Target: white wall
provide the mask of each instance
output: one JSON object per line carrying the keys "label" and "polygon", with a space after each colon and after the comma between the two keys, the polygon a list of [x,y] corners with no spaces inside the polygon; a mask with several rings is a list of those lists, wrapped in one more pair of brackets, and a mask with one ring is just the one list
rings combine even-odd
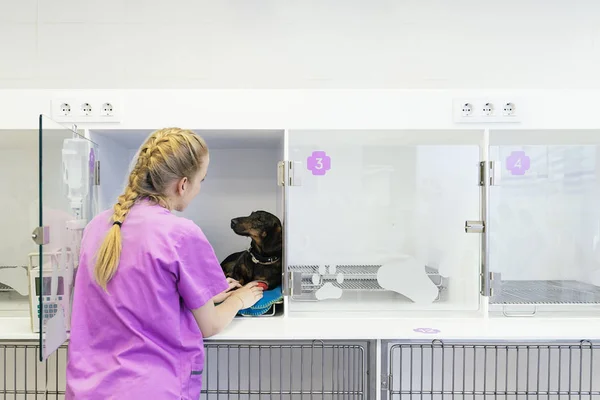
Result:
{"label": "white wall", "polygon": [[39,184],[38,179],[37,132],[33,131],[5,131],[1,133],[3,139],[0,145],[0,193],[2,193],[2,205],[0,213],[0,219],[2,220],[0,232],[0,266],[26,266],[28,262],[28,253],[36,251],[37,247],[31,239],[31,233],[38,224],[38,196]]}
{"label": "white wall", "polygon": [[170,2],[138,0],[0,0],[0,88],[166,88],[482,88],[600,88],[600,40],[600,2],[593,0],[506,0],[499,2],[472,0],[371,0],[237,1],[179,0]]}

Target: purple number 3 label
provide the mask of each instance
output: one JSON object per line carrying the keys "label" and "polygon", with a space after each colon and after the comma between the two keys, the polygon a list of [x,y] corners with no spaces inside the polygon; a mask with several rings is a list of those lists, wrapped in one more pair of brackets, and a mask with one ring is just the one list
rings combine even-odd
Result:
{"label": "purple number 3 label", "polygon": [[331,169],[331,158],[327,155],[325,151],[314,151],[311,156],[307,158],[307,166],[308,170],[312,171],[312,175],[326,175],[327,171]]}

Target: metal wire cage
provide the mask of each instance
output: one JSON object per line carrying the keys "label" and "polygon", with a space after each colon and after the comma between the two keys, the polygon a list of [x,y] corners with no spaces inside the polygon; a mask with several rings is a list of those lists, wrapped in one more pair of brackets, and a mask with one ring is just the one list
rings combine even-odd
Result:
{"label": "metal wire cage", "polygon": [[495,399],[508,400],[543,399],[600,399],[600,346],[584,341],[577,343],[449,343],[436,340],[427,344],[418,343],[402,344],[390,342],[383,346],[383,361],[389,372],[383,376],[382,399],[396,400],[415,399],[441,400],[448,399],[467,399],[480,400]]}
{"label": "metal wire cage", "polygon": [[22,342],[20,343],[0,343],[0,398],[4,400],[64,399],[67,347],[61,347],[43,363],[39,363],[39,346],[30,342]]}
{"label": "metal wire cage", "polygon": [[209,368],[204,373],[202,396],[202,400],[241,399],[255,400],[272,399],[292,400],[313,399],[368,399],[369,343],[332,343],[316,341],[309,343],[296,342],[269,344],[225,344],[211,343],[206,346],[206,363]]}
{"label": "metal wire cage", "polygon": [[[304,342],[294,341],[289,343],[247,342],[209,342],[205,345],[206,355],[201,400],[222,400],[226,399],[255,400],[271,399],[292,400],[315,399],[331,400],[338,399],[370,399],[374,389],[368,379],[373,357],[368,356],[373,345],[369,342]],[[67,348],[63,346],[44,363],[39,363],[39,346],[29,343],[0,344],[0,400],[64,399]]]}

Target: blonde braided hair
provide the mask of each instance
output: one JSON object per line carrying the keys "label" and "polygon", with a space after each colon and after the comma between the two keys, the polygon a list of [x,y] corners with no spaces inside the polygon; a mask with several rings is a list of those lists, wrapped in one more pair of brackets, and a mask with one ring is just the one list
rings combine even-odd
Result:
{"label": "blonde braided hair", "polygon": [[111,219],[113,223],[98,252],[94,273],[97,282],[106,292],[108,282],[113,278],[117,270],[122,249],[121,227],[134,204],[141,199],[147,199],[166,208],[170,208],[165,193],[170,184],[176,180],[186,177],[190,179],[198,172],[208,153],[208,148],[203,139],[192,131],[178,128],[165,128],[152,133],[141,147],[139,151],[133,168],[128,177],[128,184],[114,206],[114,212]]}

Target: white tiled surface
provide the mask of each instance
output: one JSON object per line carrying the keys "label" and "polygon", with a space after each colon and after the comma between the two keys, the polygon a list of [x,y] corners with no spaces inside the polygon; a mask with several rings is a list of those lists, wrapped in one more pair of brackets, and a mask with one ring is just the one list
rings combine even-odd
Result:
{"label": "white tiled surface", "polygon": [[57,0],[55,1],[38,1],[39,19],[39,23],[60,24],[83,23],[116,23],[127,22],[125,11],[125,2],[121,0],[86,1],[70,0]]}
{"label": "white tiled surface", "polygon": [[600,13],[600,3],[592,0],[562,2],[506,0],[501,4],[472,0],[448,2],[436,0],[410,1],[323,1],[283,2],[279,1],[221,2],[183,0],[175,2],[130,0],[86,1],[0,0],[0,50],[3,58],[0,67],[0,87],[61,88],[87,87],[158,88],[162,87],[209,88],[460,88],[600,88],[600,76],[595,72],[600,64],[600,43],[597,17]]}
{"label": "white tiled surface", "polygon": [[[0,18],[0,48],[2,61],[0,63],[0,78],[29,79],[36,74],[36,64],[37,60],[36,53],[36,44],[37,40],[36,27],[36,23],[2,23]],[[0,8],[0,16],[2,12]]]}

